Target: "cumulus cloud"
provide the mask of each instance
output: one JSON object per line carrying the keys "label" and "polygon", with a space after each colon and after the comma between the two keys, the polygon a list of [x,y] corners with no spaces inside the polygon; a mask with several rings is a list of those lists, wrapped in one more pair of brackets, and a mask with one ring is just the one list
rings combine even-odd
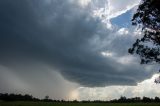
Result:
{"label": "cumulus cloud", "polygon": [[[33,86],[33,83],[47,72],[46,66],[55,71],[59,73],[67,80],[80,84],[81,86],[96,87],[100,86],[121,85],[135,85],[139,82],[145,79],[150,77],[153,73],[151,70],[147,71],[141,66],[132,59],[125,63],[125,59],[124,57],[128,55],[127,50],[130,44],[133,42],[134,38],[130,36],[127,32],[128,36],[119,36],[116,29],[107,29],[106,26],[99,17],[95,17],[92,13],[88,6],[84,7],[71,0],[34,0],[30,1],[26,0],[7,0],[3,1],[0,1],[0,51],[0,62],[1,66],[9,68],[12,73],[20,73],[15,76],[17,79],[13,78],[7,80],[18,80],[18,76],[19,77],[22,76],[25,78],[19,78],[19,80],[22,80],[22,84]],[[51,78],[54,76],[48,76],[45,77],[50,83],[56,80]],[[115,55],[107,55],[103,55],[106,51]],[[45,82],[43,79],[44,83],[37,83],[38,88],[41,84],[45,86]],[[37,77],[30,78],[29,75],[36,75]],[[7,74],[1,71],[1,75],[5,75]],[[120,31],[122,32],[127,30],[127,29]],[[3,80],[0,83],[4,83]],[[18,85],[21,87],[24,85]],[[31,80],[34,80],[32,83]]]}
{"label": "cumulus cloud", "polygon": [[132,1],[126,0],[122,1],[118,0],[108,0],[109,12],[109,16],[108,14],[109,19],[114,18],[122,14],[127,12],[129,10],[136,6],[140,3],[140,0],[136,0]]}
{"label": "cumulus cloud", "polygon": [[[132,15],[134,11],[135,13],[137,5],[140,3],[140,0],[128,1],[130,0],[124,0],[123,2],[118,0],[100,0],[102,1],[96,0],[91,0],[93,1],[89,3],[92,8],[93,12],[94,15],[100,17],[102,21],[102,22],[106,23],[107,27],[107,28],[112,29],[113,26],[111,22],[110,21],[115,18],[123,14],[124,14],[132,9],[132,13],[131,13]],[[122,21],[123,20],[125,20],[124,18],[129,18],[127,17],[123,17]],[[132,19],[125,19],[127,20],[125,21],[129,21]]]}
{"label": "cumulus cloud", "polygon": [[141,98],[145,96],[154,98],[155,97],[160,94],[160,93],[159,89],[160,85],[158,85],[154,83],[153,83],[155,79],[156,78],[160,75],[155,74],[157,75],[152,76],[152,78],[142,81],[144,82],[138,83],[138,85],[133,87],[134,86],[115,86],[105,87],[101,87],[89,88],[83,87],[76,89],[76,92],[80,93],[79,94],[78,99],[81,100],[85,100],[86,98],[90,100],[112,100],[114,97],[114,99],[118,99],[122,96],[126,96],[128,98],[137,97],[141,97]]}
{"label": "cumulus cloud", "polygon": [[132,9],[134,9],[134,12],[136,8],[133,7],[137,7],[137,6],[140,2],[140,0],[128,1],[130,0],[124,0],[123,2],[118,0],[100,0],[102,1],[95,0],[91,0],[93,1],[89,3],[94,11],[94,13],[95,15],[100,17],[107,21],[108,19],[108,21],[121,15]]}
{"label": "cumulus cloud", "polygon": [[125,28],[122,28],[118,30],[119,35],[128,35],[129,31]]}

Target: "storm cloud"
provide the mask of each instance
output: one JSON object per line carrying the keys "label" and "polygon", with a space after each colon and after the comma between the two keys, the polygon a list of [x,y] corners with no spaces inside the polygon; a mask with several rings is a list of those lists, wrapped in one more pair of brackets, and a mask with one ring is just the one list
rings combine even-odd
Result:
{"label": "storm cloud", "polygon": [[[116,28],[114,29],[107,29],[106,25],[102,22],[100,18],[92,15],[92,11],[89,8],[89,2],[83,6],[77,2],[73,0],[1,0],[0,3],[0,66],[6,67],[10,69],[15,73],[20,73],[19,76],[23,76],[26,81],[29,83],[29,78],[31,80],[29,76],[36,72],[36,76],[43,73],[47,72],[45,67],[43,70],[43,66],[47,66],[52,70],[57,72],[61,74],[66,80],[80,84],[81,86],[94,87],[98,87],[114,85],[135,85],[140,82],[147,78],[151,77],[153,73],[150,69],[140,65],[134,61],[133,57],[127,55],[127,50],[131,45],[134,40],[134,36],[129,36],[134,33],[130,33],[125,36],[121,36]],[[109,51],[111,55],[106,55]],[[0,85],[4,84],[1,80]],[[2,76],[4,74],[2,70],[1,72]],[[50,76],[46,75],[46,77],[52,77]],[[128,61],[129,58],[132,61]],[[34,80],[34,77],[31,79]]]}

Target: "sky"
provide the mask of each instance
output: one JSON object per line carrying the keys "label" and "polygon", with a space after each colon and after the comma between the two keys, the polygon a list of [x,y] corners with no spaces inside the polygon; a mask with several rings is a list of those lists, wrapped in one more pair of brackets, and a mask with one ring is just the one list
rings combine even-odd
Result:
{"label": "sky", "polygon": [[159,68],[155,65],[150,64],[148,65],[140,65],[140,59],[135,55],[128,54],[128,48],[130,48],[137,38],[142,36],[141,32],[135,27],[131,26],[131,20],[132,16],[136,11],[137,6],[140,2],[140,0],[136,0],[132,1],[128,0],[103,0],[1,0],[0,3],[0,92],[3,93],[7,92],[12,93],[31,94],[36,97],[43,98],[47,95],[52,99],[79,100],[108,100],[118,98],[121,96],[131,97],[140,96],[140,97],[145,96],[153,97],[160,95],[159,86],[154,83],[154,79],[158,76],[156,70]]}

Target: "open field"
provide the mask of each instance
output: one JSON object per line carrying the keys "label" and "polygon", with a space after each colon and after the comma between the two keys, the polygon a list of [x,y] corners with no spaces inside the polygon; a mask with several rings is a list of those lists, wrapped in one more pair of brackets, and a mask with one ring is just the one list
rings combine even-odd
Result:
{"label": "open field", "polygon": [[0,106],[160,106],[160,103],[58,103],[44,102],[0,102]]}

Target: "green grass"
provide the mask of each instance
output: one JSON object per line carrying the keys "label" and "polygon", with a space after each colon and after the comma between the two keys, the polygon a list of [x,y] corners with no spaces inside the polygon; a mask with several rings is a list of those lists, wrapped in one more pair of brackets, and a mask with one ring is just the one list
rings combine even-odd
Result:
{"label": "green grass", "polygon": [[0,102],[0,106],[160,106],[160,103],[58,103],[44,102]]}

